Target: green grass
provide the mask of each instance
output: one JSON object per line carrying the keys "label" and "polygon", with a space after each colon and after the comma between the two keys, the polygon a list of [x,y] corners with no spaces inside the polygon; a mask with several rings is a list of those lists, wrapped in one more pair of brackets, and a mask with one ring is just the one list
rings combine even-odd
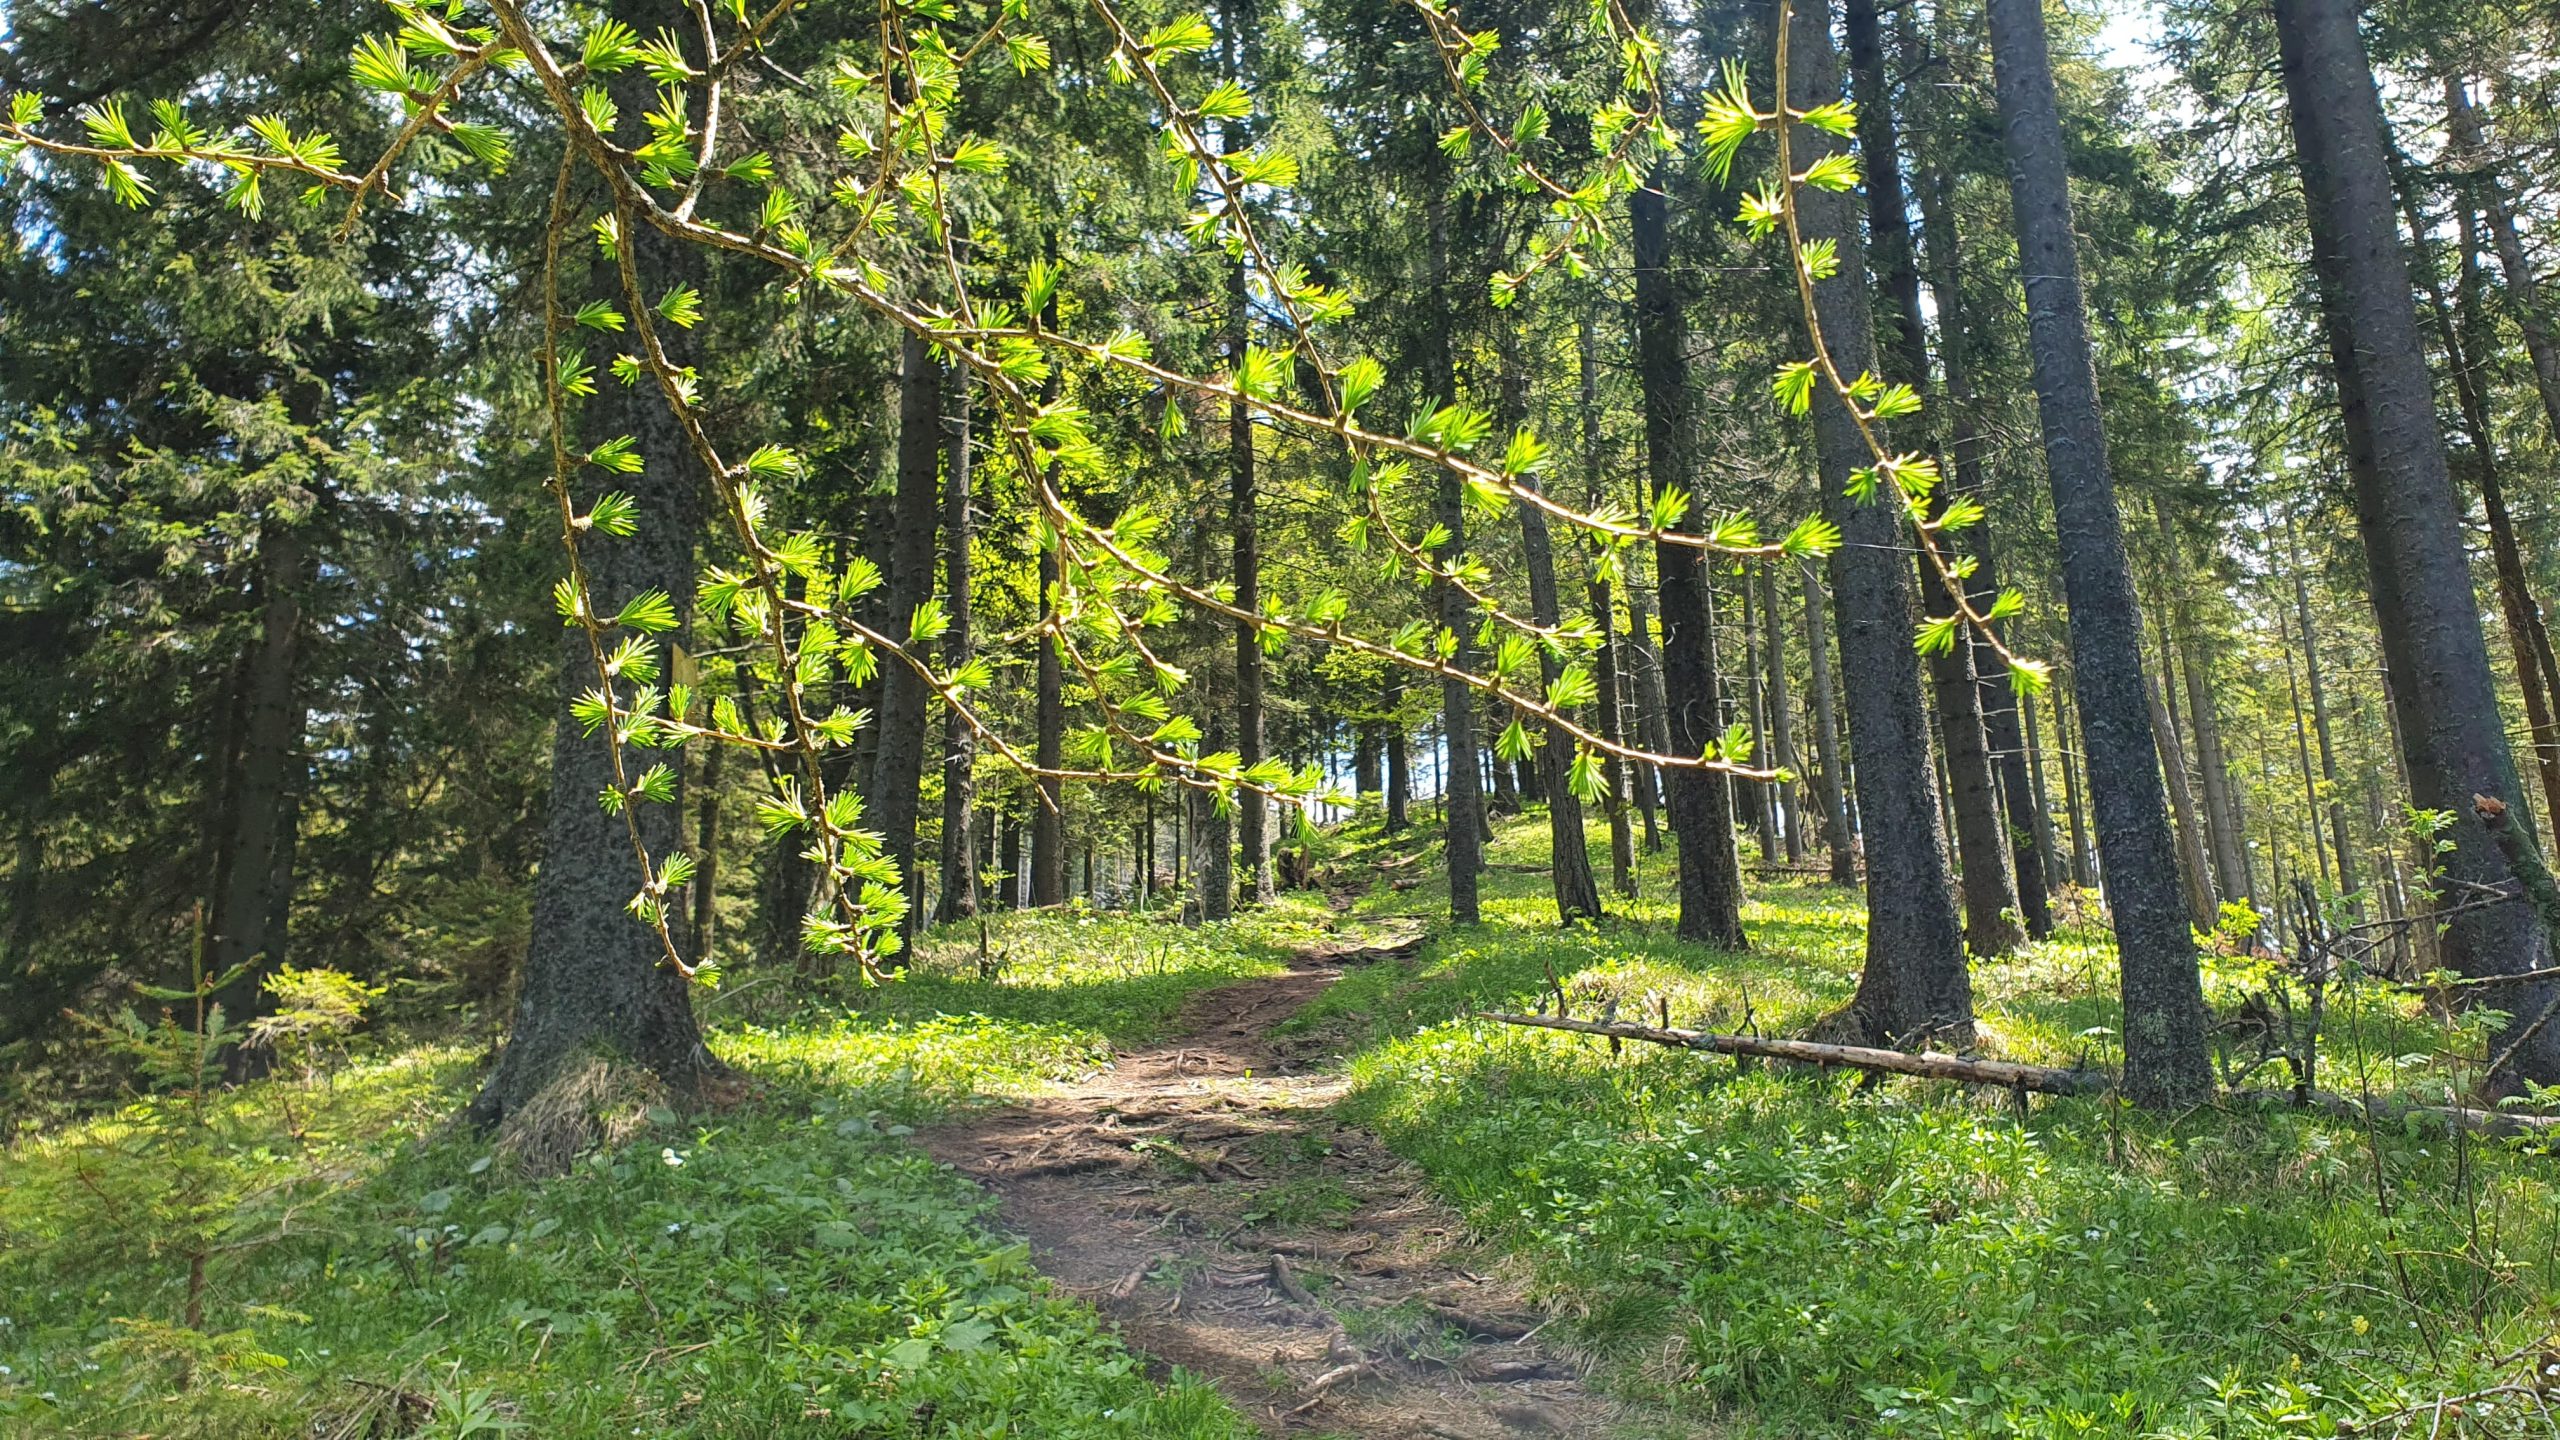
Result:
{"label": "green grass", "polygon": [[[1465,1020],[1466,1010],[1530,1005],[1553,971],[1586,1014],[1609,996],[1630,1016],[1666,1000],[1675,1023],[1792,1031],[1849,998],[1862,954],[1856,896],[1824,885],[1759,886],[1744,916],[1756,948],[1733,956],[1669,940],[1657,900],[1626,907],[1654,922],[1555,930],[1541,874],[1489,872],[1485,927],[1441,935],[1410,965],[1351,975],[1301,1021],[1353,1037],[1351,1113],[1416,1162],[1479,1229],[1522,1256],[1554,1299],[1583,1315],[1578,1338],[1609,1357],[1616,1384],[1747,1436],[2262,1436],[2325,1434],[2431,1397],[2518,1379],[2515,1355],[2551,1339],[2560,1284],[2560,1160],[2494,1143],[2383,1133],[2291,1114],[2142,1115],[2102,1101],[2039,1101],[2022,1121],[2005,1095],[1772,1069]],[[2019,1059],[2113,1061],[2113,958],[2099,935],[2081,928],[1974,971],[1986,1029]],[[2429,1073],[2444,1031],[2405,1002],[2363,989],[2331,1015],[2333,1084],[2390,1088]],[[2212,968],[2208,992],[2228,1005],[2260,977],[2229,961]],[[1543,843],[1542,822],[1506,826],[1495,856]],[[2551,1434],[2514,1405],[2483,1434]]]}
{"label": "green grass", "polygon": [[153,1173],[169,1160],[128,1123],[99,1120],[14,1149],[0,1207],[0,1433],[198,1436],[369,1435],[409,1391],[436,1405],[422,1435],[461,1436],[476,1414],[538,1436],[1240,1436],[1247,1433],[1216,1393],[1187,1378],[1156,1386],[1087,1308],[1050,1295],[1024,1249],[987,1228],[983,1195],[912,1148],[905,1125],[956,1092],[1029,1084],[1087,1043],[1016,1024],[886,1023],[724,1034],[720,1046],[769,1082],[761,1098],[722,1115],[656,1115],[628,1144],[540,1185],[507,1179],[474,1137],[443,1132],[471,1077],[459,1054],[429,1051],[351,1067],[326,1088],[253,1087],[229,1096],[212,1119],[244,1166],[292,1183],[286,1194],[248,1182],[225,1190],[215,1233],[248,1247],[214,1257],[202,1337],[179,1330],[186,1260],[123,1227],[145,1222]]}
{"label": "green grass", "polygon": [[[1218,930],[1077,909],[991,920],[983,974],[975,926],[928,935],[906,980],[870,991],[743,977],[708,1004],[716,1047],[762,1087],[723,1113],[653,1116],[630,1142],[541,1185],[507,1177],[479,1139],[445,1125],[474,1079],[468,1051],[430,1046],[362,1060],[318,1087],[267,1084],[228,1094],[207,1119],[221,1145],[156,1149],[132,1112],[21,1139],[0,1162],[0,1433],[241,1437],[355,1433],[411,1392],[439,1402],[427,1434],[466,1435],[475,1415],[537,1435],[1242,1436],[1247,1428],[1198,1382],[1153,1383],[1085,1308],[1048,1295],[1022,1251],[989,1230],[978,1193],[917,1155],[904,1130],[952,1108],[1073,1081],[1118,1048],[1165,1036],[1198,991],[1280,969],[1293,948],[1446,904],[1427,838],[1330,836],[1327,857],[1345,884],[1389,876],[1341,915],[1302,895]],[[1794,1032],[1850,996],[1863,940],[1855,893],[1812,884],[1754,886],[1748,955],[1720,954],[1670,939],[1671,873],[1659,855],[1606,923],[1559,930],[1540,872],[1489,871],[1482,926],[1438,933],[1411,959],[1356,968],[1292,1024],[1342,1051],[1350,1117],[1372,1127],[1571,1318],[1552,1331],[1601,1359],[1600,1382],[1736,1436],[2290,1436],[2331,1433],[2426,1398],[2517,1378],[2511,1356],[2551,1337],[2560,1285],[2560,1161],[2497,1144],[2382,1133],[2282,1112],[2153,1117],[2097,1101],[2039,1101],[2022,1120],[2005,1094],[1771,1069],[1482,1023],[1467,1011],[1530,1004],[1554,973],[1585,1011],[1606,999],[1682,1023]],[[2112,955],[2086,926],[1974,972],[1986,1032],[2020,1059],[2113,1062]],[[2391,1089],[2433,1076],[2446,1032],[2404,1000],[2363,989],[2331,1013],[2333,1084]],[[1324,1227],[1356,1198],[1315,1179],[1249,1197],[1275,1223]],[[202,1332],[183,1331],[186,1234],[240,1245],[210,1260]],[[1521,868],[1544,861],[1543,817],[1503,824],[1491,858]],[[2514,1411],[2472,1415],[2470,1434],[2550,1434]],[[2261,978],[2225,961],[2209,986],[2226,1008]]]}

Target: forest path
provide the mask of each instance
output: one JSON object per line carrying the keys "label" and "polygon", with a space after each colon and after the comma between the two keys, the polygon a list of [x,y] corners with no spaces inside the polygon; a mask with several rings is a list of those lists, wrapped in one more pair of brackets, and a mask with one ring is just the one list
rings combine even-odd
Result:
{"label": "forest path", "polygon": [[1695,1426],[1669,1427],[1586,1390],[1574,1362],[1537,1342],[1548,1321],[1468,1249],[1462,1220],[1428,1196],[1422,1174],[1365,1131],[1330,1114],[1345,1082],[1325,1070],[1323,1040],[1272,1033],[1351,967],[1407,960],[1421,945],[1417,923],[1400,932],[1298,953],[1287,972],[1202,992],[1185,1008],[1176,1034],[1055,1095],[959,1118],[920,1136],[929,1152],[998,1195],[1001,1223],[1029,1239],[1042,1270],[1111,1317],[1134,1350],[1209,1378],[1269,1435],[1460,1439],[1702,1435]]}

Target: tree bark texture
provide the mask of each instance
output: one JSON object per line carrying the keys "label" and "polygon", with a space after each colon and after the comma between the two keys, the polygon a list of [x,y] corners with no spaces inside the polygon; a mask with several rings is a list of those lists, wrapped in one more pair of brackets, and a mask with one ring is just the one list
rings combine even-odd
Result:
{"label": "tree bark texture", "polygon": [[[2513,869],[2469,803],[2472,796],[2515,797],[2517,780],[2502,725],[2416,319],[2390,191],[2384,121],[2350,0],[2278,0],[2274,7],[2323,303],[2331,321],[2348,429],[2364,435],[2350,450],[2350,469],[2392,688],[2403,714],[2401,741],[2414,804],[2454,815],[2444,869],[2454,879],[2492,887],[2513,882]],[[2464,976],[2514,973],[2546,964],[2550,946],[2542,928],[2521,904],[2455,914],[2445,932],[2444,959]],[[2560,1079],[2560,1029],[2547,1028],[2522,1045],[2493,1040],[2513,1072],[2486,1078],[2491,1091],[2511,1088],[2514,1079]],[[2535,1015],[2560,994],[2547,983],[2509,997],[2519,1016]]]}
{"label": "tree bark texture", "polygon": [[[1883,493],[1862,504],[1848,495],[1852,472],[1872,463],[1852,414],[1828,386],[1816,384],[1814,428],[1826,508],[1845,541],[1830,558],[1841,664],[1858,679],[1846,698],[1850,746],[1855,750],[1857,798],[1866,833],[1868,926],[1865,964],[1852,1010],[1865,1038],[1897,1042],[1925,1032],[1963,1039],[1972,1033],[1972,993],[1945,838],[1939,824],[1927,718],[1912,640],[1916,607],[1899,502]],[[1799,193],[1798,212],[1807,242],[1833,241],[1840,262],[1834,276],[1815,285],[1815,305],[1832,359],[1845,375],[1875,368],[1866,252],[1850,197],[1808,187]],[[1794,11],[1785,103],[1801,111],[1837,97],[1838,75],[1826,6],[1804,6]],[[1796,131],[1799,169],[1842,147],[1837,140],[1807,126]]]}
{"label": "tree bark texture", "polygon": [[[1692,489],[1689,460],[1692,422],[1687,383],[1686,322],[1676,284],[1670,273],[1667,173],[1630,197],[1635,272],[1637,348],[1644,407],[1647,474],[1654,493]],[[1678,849],[1679,913],[1676,932],[1684,939],[1735,950],[1747,945],[1739,914],[1741,886],[1728,782],[1718,773],[1682,766],[1664,776],[1671,827]],[[1722,734],[1713,646],[1701,552],[1682,544],[1658,543],[1655,548],[1662,630],[1661,658],[1668,753],[1694,758]],[[1696,531],[1701,510],[1694,497],[1681,528]]]}
{"label": "tree bark texture", "polygon": [[2094,803],[2104,891],[2117,936],[2124,1018],[2125,1089],[2140,1104],[2181,1104],[2210,1092],[2201,983],[2150,731],[2141,653],[2141,624],[2104,437],[2065,166],[2065,150],[2040,0],[1989,0],[1988,12],[1997,94],[2026,302],[2033,374],[2043,432],[2068,612],[2082,741]]}

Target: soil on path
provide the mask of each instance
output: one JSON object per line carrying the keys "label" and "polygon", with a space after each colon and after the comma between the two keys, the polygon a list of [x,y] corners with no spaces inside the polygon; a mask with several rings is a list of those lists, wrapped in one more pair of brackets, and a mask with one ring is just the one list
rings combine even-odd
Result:
{"label": "soil on path", "polygon": [[1610,1437],[1700,1435],[1593,1395],[1572,1358],[1540,1339],[1549,1324],[1466,1243],[1461,1219],[1429,1199],[1419,1172],[1328,1112],[1344,1086],[1320,1068],[1323,1044],[1272,1033],[1351,966],[1404,961],[1420,945],[1419,931],[1301,953],[1286,973],[1203,992],[1186,1008],[1174,1039],[1130,1053],[1065,1093],[959,1118],[920,1137],[930,1152],[998,1195],[1002,1222],[1028,1239],[1044,1272],[1112,1317],[1134,1350],[1209,1378],[1271,1435],[1504,1440],[1525,1436]]}

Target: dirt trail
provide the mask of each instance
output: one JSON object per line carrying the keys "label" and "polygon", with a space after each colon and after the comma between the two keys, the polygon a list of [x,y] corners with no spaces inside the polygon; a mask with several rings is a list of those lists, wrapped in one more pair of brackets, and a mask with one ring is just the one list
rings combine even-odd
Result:
{"label": "dirt trail", "polygon": [[963,1118],[921,1136],[930,1152],[999,1195],[1002,1222],[1030,1240],[1043,1271],[1111,1316],[1135,1350],[1210,1378],[1268,1433],[1452,1440],[1700,1434],[1640,1417],[1585,1390],[1575,1364],[1538,1340],[1547,1322],[1465,1247],[1461,1220],[1427,1197],[1421,1175],[1369,1135],[1326,1114],[1343,1082],[1316,1069],[1321,1045],[1271,1033],[1352,966],[1402,961],[1419,946],[1419,933],[1300,954],[1286,973],[1207,991],[1187,1006],[1175,1039],[1129,1054],[1070,1092]]}

